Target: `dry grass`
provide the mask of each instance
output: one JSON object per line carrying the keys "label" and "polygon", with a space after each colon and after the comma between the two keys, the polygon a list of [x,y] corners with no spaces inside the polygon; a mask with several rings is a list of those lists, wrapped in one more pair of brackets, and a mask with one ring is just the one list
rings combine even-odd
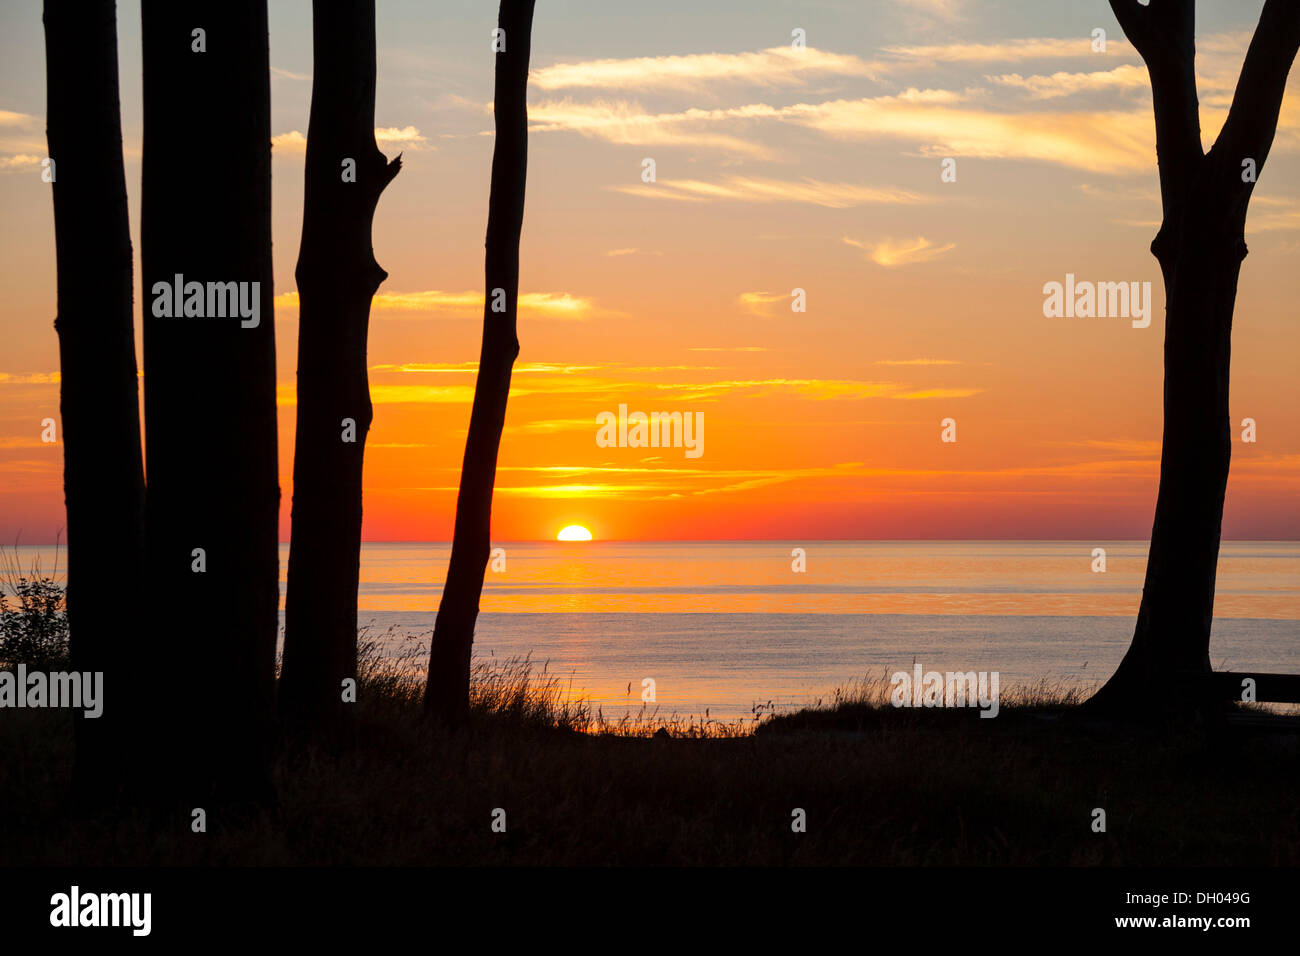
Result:
{"label": "dry grass", "polygon": [[[476,662],[470,723],[451,734],[419,719],[426,642],[366,633],[362,638],[359,695],[353,731],[329,744],[282,751],[273,769],[279,804],[272,810],[235,814],[210,807],[208,834],[193,835],[188,812],[161,818],[116,808],[77,810],[69,799],[73,736],[66,712],[12,711],[0,723],[0,865],[429,865],[737,864],[1152,865],[1295,865],[1300,862],[1300,812],[1293,795],[1300,764],[1296,735],[1227,736],[1191,731],[1173,736],[1076,725],[1065,719],[1081,691],[1048,681],[1006,692],[997,720],[979,719],[974,709],[896,709],[888,705],[886,677],[869,677],[842,689],[819,707],[779,716],[757,707],[753,719],[732,723],[642,713],[611,722],[571,693],[570,684],[529,659]],[[794,834],[789,823],[795,807],[807,811],[808,831]],[[1092,810],[1107,809],[1108,833],[1092,832]],[[490,829],[497,808],[509,815],[505,834]]]}

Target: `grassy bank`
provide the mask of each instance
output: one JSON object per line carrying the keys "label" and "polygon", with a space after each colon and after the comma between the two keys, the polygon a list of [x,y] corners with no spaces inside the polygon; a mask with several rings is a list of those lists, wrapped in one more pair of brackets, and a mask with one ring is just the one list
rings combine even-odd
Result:
{"label": "grassy bank", "polygon": [[[235,820],[212,813],[207,834],[191,834],[188,817],[159,821],[131,814],[78,812],[68,800],[73,755],[71,722],[66,713],[10,710],[0,720],[0,863],[6,864],[803,864],[1300,864],[1300,814],[1294,792],[1300,764],[1296,734],[1187,733],[1174,739],[1090,726],[1069,718],[1075,697],[1049,685],[1007,695],[997,719],[978,719],[975,711],[899,710],[887,706],[884,681],[870,681],[842,692],[823,707],[743,725],[676,722],[667,738],[653,719],[610,724],[522,662],[477,668],[472,722],[453,735],[426,726],[418,719],[417,657],[383,661],[370,650],[364,670],[355,735],[330,750],[313,748],[280,754],[275,770],[279,807]],[[1107,833],[1092,832],[1093,809],[1106,810]],[[792,810],[806,811],[807,832],[792,832]],[[490,829],[495,808],[506,810],[506,833]]]}

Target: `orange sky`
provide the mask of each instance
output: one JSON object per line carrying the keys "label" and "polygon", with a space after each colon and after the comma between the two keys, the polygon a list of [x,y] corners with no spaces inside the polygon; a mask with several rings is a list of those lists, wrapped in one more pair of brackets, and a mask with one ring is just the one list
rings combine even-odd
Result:
{"label": "orange sky", "polygon": [[[1147,78],[1104,4],[914,2],[799,15],[767,3],[722,31],[719,16],[676,3],[652,17],[630,9],[593,24],[571,3],[562,22],[539,8],[534,39],[528,196],[522,251],[520,352],[500,458],[493,528],[497,540],[548,538],[575,522],[605,538],[1144,538],[1150,530],[1159,454],[1163,293],[1148,246],[1160,218]],[[375,419],[366,454],[365,537],[374,540],[449,538],[478,347],[491,120],[491,5],[457,6],[436,26],[412,4],[380,4],[378,123],[385,152],[404,151],[404,170],[382,197],[374,229],[376,256],[389,273],[373,311],[370,356]],[[0,298],[7,339],[0,364],[0,538],[49,542],[62,526],[61,448],[40,443],[40,419],[57,415],[52,208],[40,175],[44,100],[39,11],[7,8],[0,48],[0,201],[8,221],[0,242]],[[1254,193],[1234,329],[1232,419],[1255,418],[1258,442],[1235,442],[1224,532],[1231,537],[1300,537],[1300,438],[1295,371],[1300,213],[1300,89],[1291,82],[1275,149]],[[309,7],[272,5],[275,257],[284,535],[288,536],[297,316],[292,275],[301,223],[302,165],[311,71]],[[1205,143],[1218,131],[1260,3],[1219,5],[1201,17],[1198,64]],[[1069,274],[1092,281],[1153,283],[1152,324],[1139,330],[1125,318],[1045,318],[1043,285]],[[596,417],[624,403],[633,411],[704,413],[704,452],[598,446]],[[138,228],[139,136],[138,9],[120,4],[128,187]],[[940,442],[942,419],[956,420],[957,442]],[[1093,28],[1108,31],[1107,52],[1091,51]],[[941,160],[956,159],[956,182],[941,182]],[[793,289],[805,290],[807,311],[791,311]],[[656,182],[642,182],[643,159],[655,159]],[[791,49],[793,28],[805,29],[808,49]]]}

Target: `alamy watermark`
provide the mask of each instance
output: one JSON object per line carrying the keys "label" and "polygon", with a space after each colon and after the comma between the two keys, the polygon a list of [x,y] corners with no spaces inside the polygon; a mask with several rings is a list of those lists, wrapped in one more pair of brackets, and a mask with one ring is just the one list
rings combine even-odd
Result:
{"label": "alamy watermark", "polygon": [[1050,318],[1109,318],[1131,318],[1133,328],[1148,328],[1151,321],[1152,282],[1106,282],[1076,281],[1074,273],[1066,273],[1065,282],[1048,281],[1043,287],[1044,300],[1043,315]]}
{"label": "alamy watermark", "polygon": [[151,935],[151,893],[83,893],[77,885],[71,885],[69,893],[56,893],[51,896],[50,925],[57,928],[98,927],[130,927],[135,937]]}
{"label": "alamy watermark", "polygon": [[59,708],[82,709],[86,718],[94,719],[101,716],[103,708],[103,672],[54,672],[28,671],[25,664],[19,663],[16,673],[0,670],[0,708]]}
{"label": "alamy watermark", "polygon": [[704,450],[704,412],[653,412],[648,414],[638,411],[629,412],[627,404],[620,404],[617,415],[607,410],[596,415],[596,423],[599,427],[596,436],[596,445],[602,447],[659,448],[663,447],[684,448],[686,458],[700,458]]}
{"label": "alamy watermark", "polygon": [[185,281],[182,273],[176,273],[172,284],[161,280],[152,286],[153,301],[152,316],[162,318],[213,318],[240,317],[242,328],[257,328],[260,323],[260,281],[214,282]]}
{"label": "alamy watermark", "polygon": [[924,672],[921,663],[915,663],[912,672],[898,671],[891,676],[890,702],[895,707],[979,707],[981,718],[995,718],[999,710],[999,672],[940,672],[934,671]]}

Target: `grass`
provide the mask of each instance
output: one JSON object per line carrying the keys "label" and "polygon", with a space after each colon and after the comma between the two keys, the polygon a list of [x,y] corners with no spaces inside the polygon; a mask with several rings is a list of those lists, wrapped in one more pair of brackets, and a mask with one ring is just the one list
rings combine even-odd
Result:
{"label": "grass", "polygon": [[[980,720],[972,710],[893,709],[883,677],[866,679],[803,711],[733,723],[646,714],[612,721],[568,693],[566,682],[526,659],[475,664],[469,725],[449,734],[419,720],[425,646],[412,639],[392,658],[363,634],[355,733],[330,748],[294,749],[275,760],[278,807],[237,817],[210,812],[208,833],[191,834],[188,816],[160,820],[129,812],[76,810],[69,799],[73,753],[70,717],[57,711],[8,711],[0,723],[0,865],[622,864],[1295,865],[1300,862],[1300,810],[1294,796],[1300,761],[1295,733],[1240,735],[1191,730],[1175,735],[1099,727],[1070,719],[1080,691],[1044,682],[1003,694],[999,717]],[[1107,831],[1092,832],[1094,807],[1106,810]],[[506,810],[506,833],[490,829],[495,808]],[[792,811],[806,811],[807,832],[792,832]]]}
{"label": "grass", "polygon": [[67,667],[69,658],[69,631],[64,587],[58,576],[58,551],[56,546],[55,558],[56,567],[47,574],[35,556],[26,568],[16,547],[11,552],[0,549],[0,665],[20,661],[35,669],[46,670],[60,670]]}

